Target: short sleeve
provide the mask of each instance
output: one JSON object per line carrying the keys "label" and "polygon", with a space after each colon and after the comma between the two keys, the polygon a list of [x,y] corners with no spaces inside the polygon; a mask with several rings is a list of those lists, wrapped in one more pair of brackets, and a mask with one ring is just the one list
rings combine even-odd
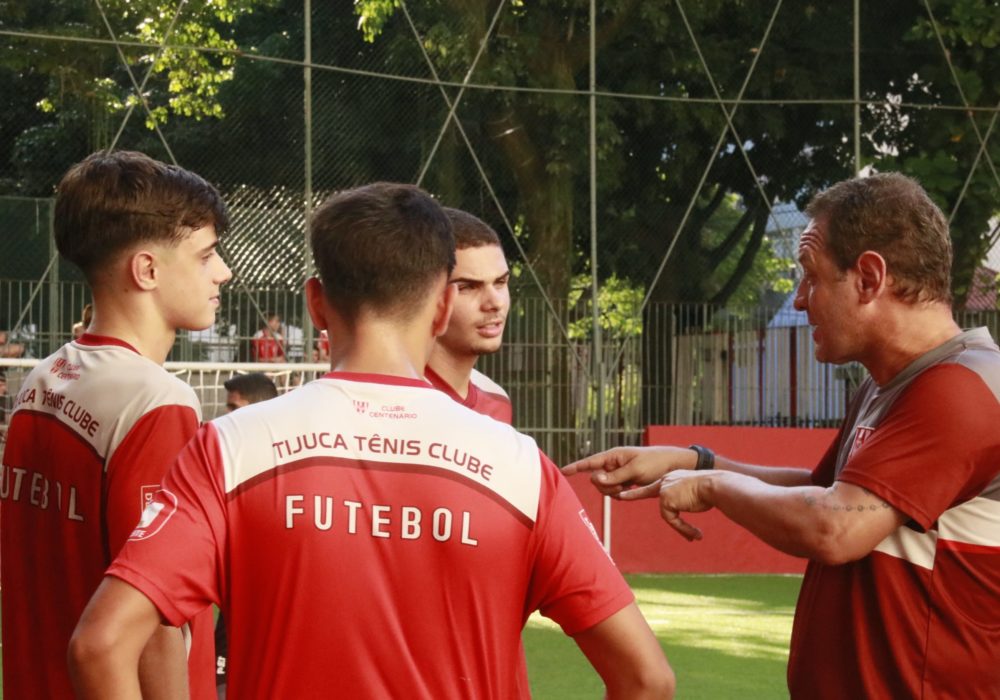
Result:
{"label": "short sleeve", "polygon": [[116,555],[134,528],[151,497],[159,489],[164,476],[182,449],[194,435],[198,427],[198,418],[195,410],[189,406],[173,404],[159,407],[143,415],[134,425],[112,455],[107,465],[106,514],[109,553],[112,558]]}
{"label": "short sleeve", "polygon": [[224,552],[227,532],[218,440],[213,426],[209,424],[202,427],[180,454],[138,524],[107,573],[128,582],[146,595],[170,623],[180,626],[210,603],[220,603],[224,569]]}
{"label": "short sleeve", "polygon": [[835,438],[828,447],[823,456],[811,473],[811,479],[813,484],[819,486],[828,487],[832,485],[835,479],[837,458],[844,432],[846,426],[842,425]]}
{"label": "short sleeve", "polygon": [[980,491],[996,472],[999,446],[997,427],[1000,423],[1000,411],[996,398],[977,373],[961,365],[949,364],[925,370],[896,401],[889,413],[847,463],[838,478],[871,491],[911,518],[924,529],[930,528],[942,512]]}
{"label": "short sleeve", "polygon": [[567,635],[572,635],[587,630],[634,601],[634,596],[618,569],[601,545],[596,531],[568,482],[544,453],[541,457],[542,469],[542,497],[539,508],[539,516],[534,537],[534,566],[530,582],[527,613],[536,609],[559,624]]}

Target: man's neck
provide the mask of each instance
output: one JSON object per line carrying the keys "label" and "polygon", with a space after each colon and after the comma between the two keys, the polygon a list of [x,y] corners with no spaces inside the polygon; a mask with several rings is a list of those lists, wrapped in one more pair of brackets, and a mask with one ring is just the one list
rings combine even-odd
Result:
{"label": "man's neck", "polygon": [[111,295],[94,291],[94,314],[92,323],[87,332],[94,335],[116,338],[127,343],[133,347],[143,356],[158,364],[163,364],[173,345],[176,335],[176,329],[167,327],[160,315],[134,305],[123,304]]}
{"label": "man's neck", "polygon": [[478,359],[478,355],[456,355],[445,349],[438,343],[432,352],[428,366],[451,387],[458,395],[464,399],[468,397],[471,374]]}
{"label": "man's neck", "polygon": [[930,304],[917,308],[912,308],[901,314],[887,314],[881,318],[878,336],[871,344],[871,349],[862,361],[878,385],[884,386],[921,356],[940,346],[960,333],[961,329],[954,320],[950,307],[945,304]]}
{"label": "man's neck", "polygon": [[331,332],[331,338],[348,338],[349,342],[332,340],[331,345],[331,368],[336,371],[376,374],[418,379],[423,377],[423,370],[427,362],[429,340],[426,331],[417,326],[402,328],[392,322],[382,323],[376,321],[360,324],[350,332],[339,336],[336,330]]}

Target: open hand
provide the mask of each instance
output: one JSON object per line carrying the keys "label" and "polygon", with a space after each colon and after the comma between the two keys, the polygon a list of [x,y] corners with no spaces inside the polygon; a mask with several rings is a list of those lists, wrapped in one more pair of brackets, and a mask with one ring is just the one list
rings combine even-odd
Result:
{"label": "open hand", "polygon": [[690,541],[703,539],[700,529],[685,521],[679,514],[689,512],[702,512],[711,508],[712,504],[705,499],[703,487],[707,480],[717,476],[715,472],[700,472],[692,470],[674,470],[664,476],[658,481],[651,484],[623,492],[618,496],[622,500],[638,500],[644,498],[659,497],[661,517],[680,534]]}

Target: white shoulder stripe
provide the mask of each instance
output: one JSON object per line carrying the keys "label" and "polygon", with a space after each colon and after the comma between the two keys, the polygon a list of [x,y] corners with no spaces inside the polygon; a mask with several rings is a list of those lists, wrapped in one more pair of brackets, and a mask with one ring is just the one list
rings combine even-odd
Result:
{"label": "white shoulder stripe", "polygon": [[976,497],[946,511],[939,517],[936,530],[919,533],[903,525],[877,545],[874,550],[899,558],[926,569],[933,569],[938,544],[948,542],[989,547],[1000,547],[1000,502],[981,497]]}
{"label": "white shoulder stripe", "polygon": [[875,547],[876,551],[898,558],[903,559],[913,564],[929,570],[933,570],[938,536],[935,531],[928,531],[923,533],[917,532],[904,525],[898,528]]}
{"label": "white shoulder stripe", "polygon": [[94,347],[69,343],[41,362],[30,373],[23,387],[24,396],[34,389],[34,400],[20,405],[18,410],[33,410],[52,415],[71,428],[107,463],[138,421],[148,413],[163,406],[174,405],[190,407],[201,421],[200,405],[193,389],[180,379],[171,375],[160,366],[131,350],[112,345]]}
{"label": "white shoulder stripe", "polygon": [[469,380],[478,388],[483,391],[509,398],[507,393],[502,387],[487,376],[477,370],[473,369]]}
{"label": "white shoulder stripe", "polygon": [[990,546],[1000,546],[1000,502],[982,497],[977,497],[946,511],[938,520],[938,530],[942,539],[967,544]]}
{"label": "white shoulder stripe", "polygon": [[334,378],[318,380],[280,397],[244,408],[213,421],[219,436],[227,493],[275,468],[310,458],[332,458],[405,465],[416,465],[448,471],[489,490],[532,521],[536,521],[541,481],[541,461],[535,441],[503,424],[463,407],[443,393],[429,388],[348,381]]}

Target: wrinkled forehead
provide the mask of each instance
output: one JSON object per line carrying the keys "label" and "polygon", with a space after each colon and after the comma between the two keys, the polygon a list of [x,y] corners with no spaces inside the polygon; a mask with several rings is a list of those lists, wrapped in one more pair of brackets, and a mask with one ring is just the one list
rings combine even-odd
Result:
{"label": "wrinkled forehead", "polygon": [[817,221],[813,218],[809,223],[801,235],[799,243],[798,254],[799,261],[810,260],[815,260],[824,254],[826,250],[825,236]]}

